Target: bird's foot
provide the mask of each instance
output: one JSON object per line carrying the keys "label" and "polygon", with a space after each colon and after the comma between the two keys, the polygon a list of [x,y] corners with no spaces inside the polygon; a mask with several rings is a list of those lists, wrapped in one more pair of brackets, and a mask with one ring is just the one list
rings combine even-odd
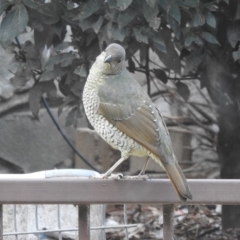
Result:
{"label": "bird's foot", "polygon": [[142,180],[146,180],[150,178],[149,175],[137,175],[133,176],[124,176],[124,179],[133,179]]}
{"label": "bird's foot", "polygon": [[94,179],[111,179],[116,180],[123,179],[123,174],[121,173],[117,173],[119,174],[114,174],[108,175],[104,174],[100,174],[97,176],[92,176],[89,178]]}

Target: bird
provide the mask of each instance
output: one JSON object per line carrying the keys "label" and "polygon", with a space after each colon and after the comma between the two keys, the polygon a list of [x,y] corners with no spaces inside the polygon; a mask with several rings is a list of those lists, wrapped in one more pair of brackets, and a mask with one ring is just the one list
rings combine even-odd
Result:
{"label": "bird", "polygon": [[173,186],[181,201],[185,201],[188,199],[192,199],[192,195],[185,177],[178,163],[174,154],[170,137],[166,125],[160,112],[139,83],[135,79],[127,69],[125,63],[126,51],[120,44],[115,43],[111,43],[97,57],[90,70],[83,90],[82,99],[85,112],[89,121],[98,134],[109,144],[114,148],[121,151],[121,158],[102,176],[107,177],[123,162],[133,155],[141,157],[147,156],[157,162],[166,172]]}

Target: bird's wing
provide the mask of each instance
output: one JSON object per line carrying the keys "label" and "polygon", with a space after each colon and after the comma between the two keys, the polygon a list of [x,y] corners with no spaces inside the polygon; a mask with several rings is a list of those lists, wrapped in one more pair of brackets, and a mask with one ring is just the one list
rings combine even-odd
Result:
{"label": "bird's wing", "polygon": [[138,85],[134,84],[124,88],[117,82],[111,81],[113,83],[109,83],[104,86],[100,87],[98,92],[99,102],[98,112],[104,116],[107,120],[120,130],[143,146],[157,157],[159,158],[159,162],[166,171],[176,191],[181,199],[185,201],[188,198],[192,199],[192,196],[185,178],[176,160],[173,152],[170,138],[165,124],[160,114],[149,98]]}
{"label": "bird's wing", "polygon": [[[99,96],[99,105],[98,112],[101,114],[110,122],[121,131],[142,145],[157,156],[159,156],[159,152],[160,140],[159,131],[157,123],[158,120],[156,115],[158,115],[157,111],[151,102],[143,100],[140,96],[136,96],[136,91],[130,92],[132,91],[131,86],[125,90],[124,96],[128,95],[124,99],[120,96],[118,92],[114,92],[114,89],[108,89],[111,88],[108,84],[108,88],[100,88],[98,96]],[[107,94],[105,97],[105,93]]]}

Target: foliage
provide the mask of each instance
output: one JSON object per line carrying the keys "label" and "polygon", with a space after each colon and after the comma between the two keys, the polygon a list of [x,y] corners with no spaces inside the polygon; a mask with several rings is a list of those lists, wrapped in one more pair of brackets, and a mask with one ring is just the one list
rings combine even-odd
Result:
{"label": "foliage", "polygon": [[[239,67],[240,51],[239,47],[240,31],[240,1],[230,0],[141,0],[89,0],[85,1],[75,0],[54,0],[48,1],[38,0],[0,0],[0,14],[3,18],[0,28],[0,42],[3,47],[12,49],[16,55],[16,60],[19,64],[14,76],[11,80],[15,86],[24,86],[31,78],[36,81],[30,93],[30,107],[33,113],[37,117],[42,94],[46,93],[50,96],[55,96],[57,90],[52,81],[57,80],[59,89],[66,98],[64,106],[70,103],[72,107],[67,118],[67,125],[76,124],[76,117],[80,116],[81,108],[81,92],[90,67],[98,54],[111,42],[118,42],[126,48],[130,72],[141,71],[145,73],[149,82],[156,78],[164,83],[168,82],[170,74],[175,73],[176,89],[186,102],[189,97],[189,89],[183,80],[200,79],[202,87],[206,87],[214,100],[218,102],[219,73],[223,73],[233,78],[239,75]],[[26,30],[28,26],[34,33],[34,42],[17,43],[14,39]],[[155,52],[165,67],[149,68],[149,53],[150,49]],[[51,47],[51,56],[44,65],[44,49]],[[71,27],[71,41],[66,41],[65,37],[67,30],[67,26]],[[140,54],[140,62],[131,58],[138,50]],[[62,113],[63,105],[58,112]]]}

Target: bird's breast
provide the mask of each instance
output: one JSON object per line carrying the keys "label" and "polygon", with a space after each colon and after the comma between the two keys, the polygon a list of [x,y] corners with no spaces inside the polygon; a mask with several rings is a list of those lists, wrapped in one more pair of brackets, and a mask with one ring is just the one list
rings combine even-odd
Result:
{"label": "bird's breast", "polygon": [[99,103],[98,90],[92,82],[86,82],[83,92],[83,103],[86,115],[89,121],[99,135],[108,143],[114,148],[119,150],[123,152],[129,153],[135,155],[142,156],[147,155],[145,149],[131,138],[118,129],[112,124],[102,115],[98,111]]}

